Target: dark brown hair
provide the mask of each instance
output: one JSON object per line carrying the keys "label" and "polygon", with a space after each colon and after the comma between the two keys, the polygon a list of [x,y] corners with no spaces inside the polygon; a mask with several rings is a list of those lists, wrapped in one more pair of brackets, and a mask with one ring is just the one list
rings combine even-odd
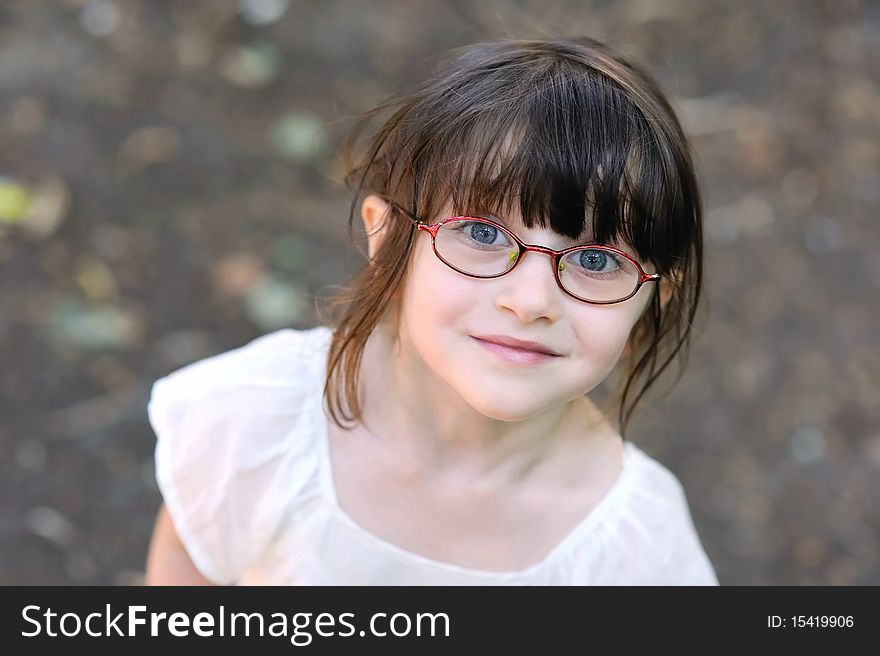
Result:
{"label": "dark brown hair", "polygon": [[[670,105],[649,73],[598,41],[585,37],[542,40],[506,40],[474,44],[454,51],[433,76],[408,95],[390,98],[360,116],[343,145],[344,181],[354,193],[348,222],[350,236],[360,202],[367,193],[375,193],[430,221],[451,200],[455,214],[490,212],[501,216],[516,203],[527,228],[538,224],[575,240],[589,227],[597,244],[620,239],[664,276],[662,297],[656,292],[632,331],[623,358],[625,380],[613,401],[619,404],[619,429],[622,437],[635,405],[677,355],[680,365],[676,383],[683,373],[702,282],[702,205],[688,143]],[[345,308],[337,319],[326,321],[335,331],[328,355],[324,393],[332,419],[341,426],[337,410],[348,422],[362,420],[358,383],[361,360],[367,339],[387,310],[398,312],[397,300],[417,232],[411,221],[390,206],[383,240],[373,259],[330,299],[330,306]],[[390,110],[391,116],[359,147],[369,123]],[[352,412],[344,413],[343,399]]]}

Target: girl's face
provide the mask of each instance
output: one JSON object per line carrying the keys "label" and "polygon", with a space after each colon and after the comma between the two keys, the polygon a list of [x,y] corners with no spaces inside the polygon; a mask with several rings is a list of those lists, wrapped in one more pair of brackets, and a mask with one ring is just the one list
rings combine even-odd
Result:
{"label": "girl's face", "polygon": [[[402,353],[413,358],[416,368],[432,374],[480,414],[502,421],[524,420],[582,396],[596,387],[610,374],[624,350],[631,331],[647,305],[657,283],[647,283],[629,300],[612,305],[593,305],[571,298],[556,285],[551,257],[528,251],[513,271],[494,279],[469,278],[444,265],[432,251],[430,236],[419,231],[401,295],[399,326]],[[536,364],[511,364],[474,338],[483,335],[499,335],[540,343],[560,355]],[[518,214],[502,217],[507,226],[525,242],[560,249],[573,244],[563,237],[544,228],[525,229]],[[655,271],[650,263],[640,262],[647,273]]]}

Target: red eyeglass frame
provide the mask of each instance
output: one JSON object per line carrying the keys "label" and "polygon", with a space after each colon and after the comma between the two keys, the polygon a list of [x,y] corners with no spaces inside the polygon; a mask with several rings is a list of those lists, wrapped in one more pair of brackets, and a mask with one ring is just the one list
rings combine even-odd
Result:
{"label": "red eyeglass frame", "polygon": [[[479,279],[487,279],[500,277],[513,271],[528,251],[534,251],[550,255],[553,260],[554,276],[558,286],[563,292],[579,301],[591,304],[604,305],[620,303],[633,297],[645,282],[661,280],[661,274],[647,274],[638,261],[625,252],[609,246],[598,244],[587,244],[577,245],[560,250],[525,243],[506,227],[488,218],[469,216],[452,216],[443,219],[434,224],[429,224],[398,204],[393,202],[391,204],[412,220],[418,230],[427,232],[432,237],[432,249],[437,258],[452,269],[466,276]],[[438,230],[446,223],[467,219],[480,221],[499,229],[519,245],[519,254],[512,267],[499,274],[488,276],[481,276],[462,271],[444,259],[437,251],[435,241]],[[608,251],[625,258],[636,266],[639,272],[639,279],[634,289],[628,296],[612,301],[594,301],[581,298],[565,289],[559,278],[559,260],[568,253],[585,248]]]}

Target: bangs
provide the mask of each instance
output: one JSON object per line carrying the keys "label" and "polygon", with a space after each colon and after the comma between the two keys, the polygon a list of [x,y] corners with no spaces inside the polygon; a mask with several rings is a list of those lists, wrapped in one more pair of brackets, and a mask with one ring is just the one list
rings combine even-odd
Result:
{"label": "bangs", "polygon": [[456,215],[491,214],[505,219],[517,208],[526,227],[542,226],[572,241],[628,245],[641,260],[654,262],[660,271],[668,271],[684,254],[686,243],[674,243],[664,236],[689,234],[687,204],[681,191],[680,164],[674,156],[670,140],[621,87],[605,76],[565,59],[551,58],[541,67],[519,67],[515,61],[493,70],[482,69],[461,75],[440,93],[411,108],[407,123],[426,127],[410,135],[402,150],[409,155],[396,160],[401,167],[391,179],[412,184],[413,213],[427,220],[443,218],[437,214],[450,206]]}

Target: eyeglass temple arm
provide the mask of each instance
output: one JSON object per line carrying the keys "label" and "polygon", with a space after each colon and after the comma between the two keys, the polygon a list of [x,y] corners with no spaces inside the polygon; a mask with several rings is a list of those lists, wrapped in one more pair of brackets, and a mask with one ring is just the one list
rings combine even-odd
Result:
{"label": "eyeglass temple arm", "polygon": [[406,215],[409,218],[417,225],[427,225],[427,222],[420,219],[414,214],[396,202],[394,201],[389,201],[389,204]]}

